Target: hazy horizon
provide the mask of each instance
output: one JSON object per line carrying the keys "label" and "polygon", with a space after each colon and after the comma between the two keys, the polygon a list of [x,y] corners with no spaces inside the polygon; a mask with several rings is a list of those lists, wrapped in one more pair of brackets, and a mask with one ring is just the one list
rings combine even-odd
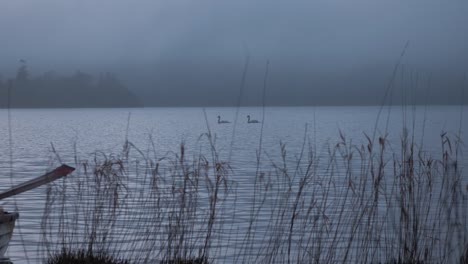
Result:
{"label": "hazy horizon", "polygon": [[20,60],[25,60],[33,78],[51,70],[64,75],[80,70],[96,75],[102,72],[114,72],[128,89],[139,97],[145,105],[237,105],[242,74],[247,54],[250,58],[241,104],[250,105],[261,105],[266,60],[271,61],[267,84],[267,104],[302,105],[329,104],[338,105],[346,104],[357,105],[380,104],[393,71],[406,42],[410,43],[402,59],[394,89],[396,103],[403,97],[403,93],[415,93],[418,103],[454,104],[462,102],[460,96],[467,82],[462,79],[468,68],[468,30],[464,30],[468,24],[468,2],[453,0],[380,1],[362,0],[350,2],[340,0],[294,1],[216,1],[212,0],[192,1],[139,1],[110,0],[98,1],[20,0],[0,3],[0,30],[3,42],[0,49],[0,72],[4,79],[14,76]]}

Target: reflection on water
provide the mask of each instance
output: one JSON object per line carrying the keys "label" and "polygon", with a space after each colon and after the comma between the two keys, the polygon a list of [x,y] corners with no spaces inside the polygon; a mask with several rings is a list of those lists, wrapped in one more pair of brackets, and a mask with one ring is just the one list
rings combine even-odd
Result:
{"label": "reflection on water", "polygon": [[[245,211],[236,212],[239,222],[246,219],[251,200],[248,199],[256,169],[257,151],[261,138],[264,163],[281,158],[280,142],[285,143],[291,158],[300,154],[306,137],[315,146],[319,157],[328,158],[329,152],[328,143],[333,145],[339,140],[340,131],[355,144],[367,143],[363,132],[372,137],[378,107],[299,107],[297,108],[267,108],[264,121],[261,116],[262,108],[240,108],[239,124],[217,124],[218,114],[227,120],[235,120],[236,108],[206,108],[209,124],[205,122],[202,109],[196,108],[101,109],[70,109],[12,110],[13,153],[12,158],[13,167],[10,175],[10,154],[8,150],[8,131],[5,111],[0,109],[0,152],[1,190],[6,189],[10,186],[41,175],[50,168],[50,161],[56,158],[56,154],[51,152],[52,144],[62,162],[73,165],[76,157],[88,157],[91,152],[99,151],[107,155],[111,153],[121,153],[126,136],[143,153],[154,156],[155,160],[177,150],[181,142],[185,143],[188,154],[196,154],[200,149],[200,136],[209,129],[215,138],[216,146],[222,160],[229,160],[232,170],[232,178],[240,188],[238,192],[237,208],[245,208]],[[24,194],[2,201],[4,208],[11,211],[16,209],[21,213],[7,254],[15,264],[27,263],[26,254],[31,263],[38,263],[44,256],[44,251],[41,245],[41,223],[45,205],[46,187],[42,187]],[[428,108],[426,113],[423,107],[417,109],[415,113],[416,118],[414,126],[409,120],[407,125],[418,140],[418,144],[422,145],[437,158],[440,152],[441,140],[440,133],[445,130],[455,135],[459,130],[459,107],[446,107],[438,106]],[[399,154],[401,134],[404,124],[400,107],[391,108],[388,122],[390,149]],[[381,119],[376,133],[380,135],[385,134],[387,120]],[[248,124],[244,117],[248,115],[263,122],[261,124]],[[463,121],[461,131],[468,131],[468,123]],[[131,113],[130,124],[127,132],[128,113]],[[468,156],[464,156],[464,164],[468,164]],[[261,125],[265,132],[260,136]],[[237,225],[245,226],[242,222]],[[467,143],[466,136],[462,136]]]}

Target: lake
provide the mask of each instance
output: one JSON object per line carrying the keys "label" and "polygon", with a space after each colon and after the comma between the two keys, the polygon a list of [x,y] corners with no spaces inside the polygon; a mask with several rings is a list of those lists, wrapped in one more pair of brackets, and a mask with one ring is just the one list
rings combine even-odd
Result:
{"label": "lake", "polygon": [[[137,161],[140,154],[155,160],[163,157],[176,155],[183,141],[188,160],[200,153],[210,157],[211,148],[206,135],[209,131],[220,161],[225,161],[230,166],[229,181],[236,191],[219,205],[219,212],[226,213],[222,219],[223,225],[217,226],[211,257],[218,263],[234,263],[238,261],[235,254],[255,255],[241,260],[251,263],[259,261],[269,262],[263,255],[286,254],[287,247],[265,238],[271,227],[279,227],[273,221],[257,221],[254,226],[258,236],[250,242],[238,245],[236,240],[242,240],[245,235],[233,237],[249,228],[249,217],[256,186],[255,177],[259,170],[274,174],[280,171],[271,164],[284,164],[297,173],[296,165],[306,170],[307,165],[306,156],[313,152],[316,160],[328,160],[334,147],[344,138],[348,145],[367,146],[366,135],[377,144],[379,138],[387,134],[385,149],[389,162],[392,154],[400,154],[404,126],[410,138],[414,138],[415,145],[425,150],[423,154],[441,160],[443,143],[440,135],[444,132],[453,139],[450,148],[455,148],[455,140],[458,134],[463,142],[468,142],[468,113],[459,106],[395,106],[382,108],[374,106],[344,107],[288,107],[194,108],[75,109],[11,109],[11,140],[9,136],[8,110],[0,110],[0,146],[1,190],[7,189],[14,184],[36,177],[58,164],[57,160],[72,166],[76,166],[76,160],[91,159],[96,152],[115,157],[121,152],[127,139],[135,146],[130,156]],[[46,202],[46,186],[39,188],[2,201],[4,210],[20,212],[20,216],[6,255],[16,264],[40,262],[44,252],[41,223]],[[323,184],[326,175],[335,175],[333,189],[348,185],[344,179],[347,174],[341,158],[336,161],[336,174],[330,173],[329,163],[318,163],[315,174],[325,176],[320,178]],[[258,219],[269,219],[272,210],[283,203],[270,193],[265,195],[263,207],[258,212]],[[467,179],[465,168],[468,164],[466,146],[462,146],[459,167],[462,179]],[[136,177],[135,169],[129,169],[127,182],[130,188],[140,188],[141,182]],[[294,259],[298,262],[304,252],[296,248]],[[313,198],[311,192],[305,192],[304,201],[310,198],[320,202],[321,198]],[[247,123],[247,114],[262,123]],[[218,125],[217,116],[232,123]],[[257,246],[267,241],[278,248]],[[281,144],[285,145],[286,156],[283,163]],[[353,166],[353,171],[357,176],[363,168]],[[303,237],[289,238],[301,245]],[[352,204],[341,204],[345,210],[352,210]],[[300,184],[300,176],[289,181],[294,184]],[[113,252],[119,252],[131,246],[123,246]],[[201,194],[200,202],[210,200]],[[350,260],[358,258],[357,254],[350,254]],[[261,148],[259,167],[256,159]],[[376,211],[389,212],[381,206]],[[271,262],[282,262],[279,256]],[[333,203],[326,201],[325,205],[333,207]],[[120,237],[115,234],[114,244]],[[273,179],[272,184],[282,184]],[[135,204],[131,209],[140,208]],[[233,241],[226,239],[229,234]],[[332,213],[326,218],[334,218]],[[339,205],[335,212],[341,211]],[[160,259],[155,253],[154,259]],[[390,165],[385,170],[391,171]],[[377,256],[370,259],[381,259]],[[392,248],[391,252],[399,252]],[[62,180],[55,184],[60,185]],[[307,221],[302,222],[306,226]]]}

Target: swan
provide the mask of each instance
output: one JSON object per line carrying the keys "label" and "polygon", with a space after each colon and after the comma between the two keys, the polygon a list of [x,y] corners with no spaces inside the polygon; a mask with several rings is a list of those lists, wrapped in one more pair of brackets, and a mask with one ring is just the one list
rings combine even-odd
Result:
{"label": "swan", "polygon": [[253,119],[251,121],[250,117],[251,119],[250,115],[247,115],[248,121],[248,123],[261,123],[257,120]]}
{"label": "swan", "polygon": [[229,123],[231,122],[225,120],[221,120],[221,117],[218,115],[217,119],[218,117],[218,124],[222,124]]}

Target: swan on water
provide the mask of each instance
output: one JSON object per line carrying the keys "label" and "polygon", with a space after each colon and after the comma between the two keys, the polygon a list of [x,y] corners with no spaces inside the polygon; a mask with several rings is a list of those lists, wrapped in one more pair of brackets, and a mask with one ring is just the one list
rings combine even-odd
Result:
{"label": "swan on water", "polygon": [[252,119],[252,121],[250,115],[247,115],[248,121],[248,123],[260,123],[258,120]]}
{"label": "swan on water", "polygon": [[218,124],[222,124],[229,123],[231,122],[225,120],[221,120],[221,117],[218,115],[217,119],[218,117]]}

